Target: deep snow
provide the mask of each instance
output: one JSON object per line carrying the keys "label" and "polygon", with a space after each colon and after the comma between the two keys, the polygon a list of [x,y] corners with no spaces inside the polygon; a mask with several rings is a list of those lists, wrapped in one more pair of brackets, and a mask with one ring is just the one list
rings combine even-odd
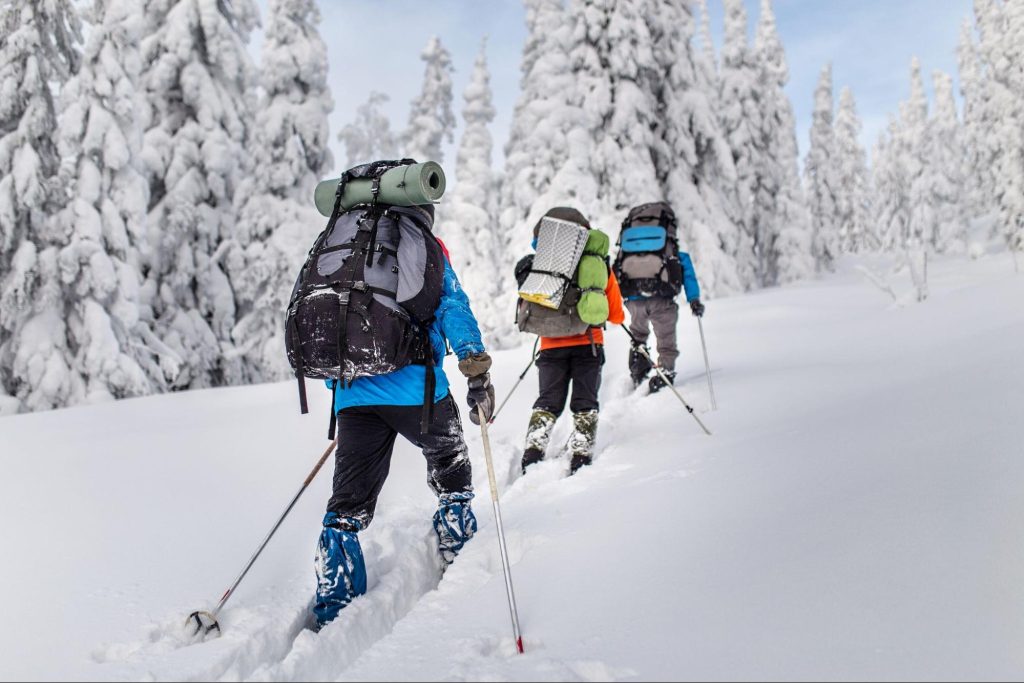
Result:
{"label": "deep snow", "polygon": [[[0,678],[105,680],[702,679],[1020,678],[1024,673],[1024,410],[1024,279],[1003,256],[933,264],[929,301],[899,308],[844,262],[844,273],[816,282],[710,302],[705,323],[720,410],[709,412],[696,324],[681,320],[681,389],[715,434],[705,437],[668,392],[650,398],[628,390],[625,335],[611,333],[596,464],[566,480],[567,458],[554,456],[518,481],[512,475],[536,380],[533,372],[491,432],[527,655],[515,655],[479,437],[469,424],[481,531],[439,584],[429,528],[434,505],[419,454],[408,444],[399,445],[374,525],[363,536],[371,590],[317,637],[301,629],[313,590],[312,557],[331,474],[323,471],[225,610],[223,638],[184,648],[179,629],[188,611],[214,603],[279,514],[325,447],[327,392],[314,392],[311,417],[299,417],[293,383],[193,392],[0,419]],[[500,396],[530,359],[526,347],[497,354],[495,379]],[[564,443],[569,429],[563,418],[552,444]],[[453,387],[461,404],[465,387],[456,379]]]}

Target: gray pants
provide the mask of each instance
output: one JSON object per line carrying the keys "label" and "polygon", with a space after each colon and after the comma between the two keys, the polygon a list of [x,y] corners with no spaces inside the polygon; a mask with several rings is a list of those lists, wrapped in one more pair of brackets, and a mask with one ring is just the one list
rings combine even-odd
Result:
{"label": "gray pants", "polygon": [[677,341],[677,326],[679,315],[679,304],[675,299],[660,298],[626,301],[625,305],[631,316],[629,330],[642,344],[647,342],[652,326],[657,341],[658,363],[665,372],[674,372],[676,361],[679,356]]}

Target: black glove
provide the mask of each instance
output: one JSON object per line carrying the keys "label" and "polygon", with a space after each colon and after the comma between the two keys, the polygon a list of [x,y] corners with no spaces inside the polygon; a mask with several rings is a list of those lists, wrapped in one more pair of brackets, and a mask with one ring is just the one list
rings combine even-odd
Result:
{"label": "black glove", "polygon": [[470,409],[470,418],[474,425],[480,425],[480,416],[478,408],[483,410],[485,421],[489,422],[493,416],[495,405],[495,390],[490,381],[489,373],[484,373],[468,378],[468,387],[467,402]]}
{"label": "black glove", "polygon": [[698,298],[689,302],[690,307],[693,315],[697,317],[702,317],[705,311],[705,307]]}

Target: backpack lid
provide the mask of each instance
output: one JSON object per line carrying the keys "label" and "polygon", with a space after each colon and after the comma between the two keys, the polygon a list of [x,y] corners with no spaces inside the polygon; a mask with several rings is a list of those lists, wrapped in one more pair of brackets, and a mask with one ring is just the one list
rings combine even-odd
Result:
{"label": "backpack lid", "polygon": [[665,202],[654,202],[636,206],[629,211],[622,225],[623,229],[639,226],[660,226],[666,229],[667,233],[674,237],[677,230],[677,221],[675,213],[669,204]]}

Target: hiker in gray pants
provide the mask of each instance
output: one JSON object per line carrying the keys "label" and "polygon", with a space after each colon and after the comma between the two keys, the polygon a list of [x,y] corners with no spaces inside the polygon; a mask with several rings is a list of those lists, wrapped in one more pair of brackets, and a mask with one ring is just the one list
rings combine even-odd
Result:
{"label": "hiker in gray pants", "polygon": [[[669,377],[674,375],[676,362],[680,354],[677,345],[677,326],[679,314],[679,304],[673,299],[655,297],[651,298],[639,298],[625,303],[626,307],[630,314],[629,330],[639,342],[646,343],[652,328],[656,338],[659,364]],[[632,351],[630,361],[630,370],[635,385],[639,385],[651,370],[650,363],[637,352]],[[658,386],[656,390],[652,384],[651,391],[656,391],[663,387]],[[633,356],[640,357],[638,363]],[[660,377],[655,377],[660,384]]]}
{"label": "hiker in gray pants", "polygon": [[[691,257],[679,248],[678,222],[671,206],[664,202],[654,202],[633,207],[623,222],[619,243],[619,251],[613,266],[631,318],[630,330],[638,345],[645,345],[652,327],[657,338],[658,364],[668,380],[674,382],[676,362],[678,358],[677,329],[679,310],[678,298],[684,294],[694,316],[701,317],[706,309],[700,301],[700,289]],[[647,357],[634,345],[628,362],[635,388],[645,380],[653,368]],[[650,392],[657,392],[667,385],[657,373],[650,381]]]}
{"label": "hiker in gray pants", "polygon": [[[680,307],[675,298],[657,297],[638,297],[626,300],[625,305],[630,314],[629,330],[640,344],[647,343],[652,327],[656,340],[659,366],[670,380],[674,380],[676,375],[676,362],[680,354],[677,342],[677,329]],[[635,386],[639,386],[653,369],[650,363],[635,347],[631,352],[629,363],[631,376]],[[688,297],[688,302],[694,316],[702,316],[705,308],[699,299],[700,293],[695,275],[690,278],[684,278],[684,284],[692,282],[692,286],[688,286],[688,295],[696,294],[692,299]],[[653,394],[667,386],[658,374],[650,378],[650,390]],[[693,273],[693,266],[688,255],[681,254],[685,272]]]}

